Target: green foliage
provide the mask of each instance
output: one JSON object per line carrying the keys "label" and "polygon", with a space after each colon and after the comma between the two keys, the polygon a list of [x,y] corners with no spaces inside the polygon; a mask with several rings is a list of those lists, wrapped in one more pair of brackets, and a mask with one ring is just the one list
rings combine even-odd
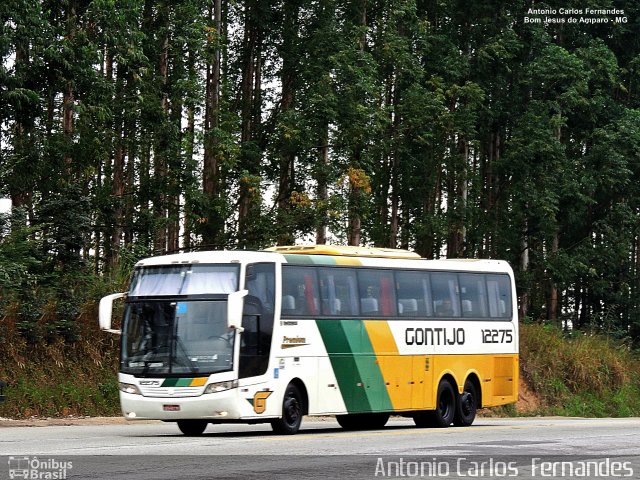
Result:
{"label": "green foliage", "polygon": [[[0,195],[13,200],[13,213],[0,217],[0,312],[31,345],[81,341],[81,313],[104,293],[125,288],[133,264],[143,256],[200,248],[261,248],[277,242],[311,241],[327,229],[330,241],[413,248],[427,258],[460,257],[506,258],[515,269],[522,309],[528,316],[603,334],[640,346],[640,67],[639,23],[582,26],[523,24],[528,2],[453,2],[307,0],[222,2],[218,13],[217,2],[187,1],[98,0],[91,2],[2,2],[0,11]],[[630,17],[639,11],[635,2],[624,0],[615,5]]]}

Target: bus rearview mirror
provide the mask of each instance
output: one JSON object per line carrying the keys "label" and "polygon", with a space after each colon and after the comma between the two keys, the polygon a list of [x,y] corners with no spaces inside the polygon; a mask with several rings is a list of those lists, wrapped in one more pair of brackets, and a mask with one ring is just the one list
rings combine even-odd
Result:
{"label": "bus rearview mirror", "polygon": [[113,301],[120,298],[124,297],[127,293],[117,293],[115,294],[107,295],[100,300],[99,307],[99,323],[100,329],[108,332],[117,334],[121,334],[121,330],[115,330],[111,328],[112,317]]}
{"label": "bus rearview mirror", "polygon": [[241,290],[239,291],[230,293],[228,297],[227,312],[227,322],[228,328],[241,329],[242,321],[244,298],[248,293],[248,290]]}

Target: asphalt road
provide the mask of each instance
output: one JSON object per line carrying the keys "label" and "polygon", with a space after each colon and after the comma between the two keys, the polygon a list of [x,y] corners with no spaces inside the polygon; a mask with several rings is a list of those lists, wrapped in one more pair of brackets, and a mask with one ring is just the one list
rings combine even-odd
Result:
{"label": "asphalt road", "polygon": [[174,424],[156,423],[138,423],[72,426],[16,427],[0,428],[0,480],[21,474],[28,462],[29,478],[35,478],[30,471],[45,472],[37,478],[303,478],[445,478],[640,478],[640,418],[610,419],[525,418],[509,419],[479,418],[471,428],[419,429],[408,419],[392,419],[383,430],[349,432],[341,430],[333,419],[305,419],[301,432],[294,436],[276,436],[267,425],[212,425],[199,437],[183,437]]}

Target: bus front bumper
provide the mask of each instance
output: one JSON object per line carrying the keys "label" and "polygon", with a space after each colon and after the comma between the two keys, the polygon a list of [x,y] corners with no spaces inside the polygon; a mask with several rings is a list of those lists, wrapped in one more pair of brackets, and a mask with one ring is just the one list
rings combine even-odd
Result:
{"label": "bus front bumper", "polygon": [[194,397],[147,397],[140,395],[120,392],[121,409],[125,418],[129,420],[147,420],[152,419],[156,420],[173,421],[187,419],[199,419],[216,421],[232,420],[242,418],[238,406],[239,402],[237,388],[226,391],[202,395]]}

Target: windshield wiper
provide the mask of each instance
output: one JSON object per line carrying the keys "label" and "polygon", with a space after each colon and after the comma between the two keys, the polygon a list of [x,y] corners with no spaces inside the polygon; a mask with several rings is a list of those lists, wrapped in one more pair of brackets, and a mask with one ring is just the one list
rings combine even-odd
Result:
{"label": "windshield wiper", "polygon": [[187,361],[189,365],[189,367],[191,371],[190,373],[198,373],[199,369],[197,365],[191,360],[185,347],[183,342],[179,336],[179,335],[175,334],[174,339],[176,344],[181,350],[184,357]]}

